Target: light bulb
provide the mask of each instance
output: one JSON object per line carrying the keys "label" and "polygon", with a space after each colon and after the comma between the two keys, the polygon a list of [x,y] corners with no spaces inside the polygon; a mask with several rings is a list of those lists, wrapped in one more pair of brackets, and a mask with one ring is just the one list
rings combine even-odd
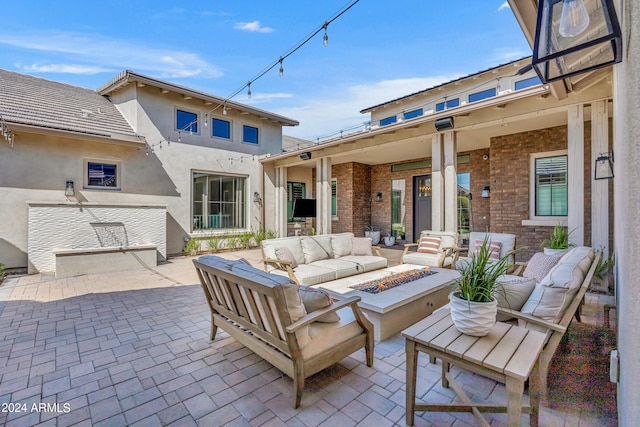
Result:
{"label": "light bulb", "polygon": [[328,39],[327,30],[328,24],[326,21],[323,26],[324,29],[323,44],[326,47],[328,44]]}
{"label": "light bulb", "polygon": [[207,127],[208,125],[208,116],[210,115],[206,114],[205,113],[205,117],[204,126]]}
{"label": "light bulb", "polygon": [[249,98],[250,100],[252,95],[250,86],[251,82],[250,81],[247,85],[248,89],[247,96],[248,100]]}
{"label": "light bulb", "polygon": [[279,63],[280,61],[279,76],[282,77],[283,77],[284,70],[283,69],[283,60],[281,57]]}
{"label": "light bulb", "polygon": [[562,37],[574,37],[585,31],[589,24],[589,16],[583,0],[563,0],[563,4],[562,9],[559,27],[559,32]]}
{"label": "light bulb", "polygon": [[223,115],[227,115],[227,111],[226,102],[225,103],[223,106]]}

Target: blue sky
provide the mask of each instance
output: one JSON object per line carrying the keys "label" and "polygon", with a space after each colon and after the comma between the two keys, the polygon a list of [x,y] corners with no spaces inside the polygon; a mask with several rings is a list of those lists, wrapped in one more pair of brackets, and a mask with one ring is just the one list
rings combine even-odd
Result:
{"label": "blue sky", "polygon": [[[223,97],[229,96],[348,4],[350,0],[296,1],[283,0],[199,1],[51,1],[40,0],[3,3],[3,24],[0,28],[0,67],[49,79],[95,89],[122,70],[127,69]],[[322,32],[284,61],[284,77],[278,77],[278,67],[251,85],[252,99],[248,100],[244,91],[232,99],[300,120],[300,127],[283,129],[285,134],[312,140],[360,124],[369,117],[358,113],[361,109],[471,73],[529,55],[531,51],[512,13],[504,0],[401,1],[362,0],[330,25],[328,47],[322,44]]]}

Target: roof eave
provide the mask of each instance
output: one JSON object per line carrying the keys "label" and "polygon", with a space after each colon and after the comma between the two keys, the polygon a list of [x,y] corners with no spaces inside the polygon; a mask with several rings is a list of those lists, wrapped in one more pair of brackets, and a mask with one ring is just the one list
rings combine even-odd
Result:
{"label": "roof eave", "polygon": [[65,137],[73,139],[77,139],[104,142],[117,145],[122,145],[136,147],[144,147],[146,144],[146,139],[141,136],[137,136],[114,133],[106,134],[96,134],[72,131],[46,127],[29,125],[17,123],[8,122],[12,130],[19,136],[20,131],[35,134],[41,134]]}

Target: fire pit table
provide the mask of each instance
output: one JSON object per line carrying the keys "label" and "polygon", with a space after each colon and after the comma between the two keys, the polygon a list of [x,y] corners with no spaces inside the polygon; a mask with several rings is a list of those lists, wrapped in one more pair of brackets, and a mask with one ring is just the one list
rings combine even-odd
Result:
{"label": "fire pit table", "polygon": [[[448,296],[455,281],[459,276],[458,271],[430,267],[431,274],[416,279],[400,285],[394,284],[404,275],[416,276],[415,270],[424,270],[424,266],[408,264],[403,264],[382,269],[319,284],[313,287],[325,289],[336,300],[354,296],[362,297],[359,306],[375,326],[374,333],[375,340],[383,341],[395,335],[404,329],[428,316],[435,310],[448,303]],[[394,285],[377,293],[371,293],[353,288],[361,285],[379,281],[382,289],[386,286],[385,281],[389,277]]]}

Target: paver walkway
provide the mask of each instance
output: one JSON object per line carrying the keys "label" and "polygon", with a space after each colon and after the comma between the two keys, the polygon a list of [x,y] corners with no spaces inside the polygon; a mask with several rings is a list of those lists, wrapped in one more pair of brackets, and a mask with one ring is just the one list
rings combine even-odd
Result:
{"label": "paver walkway", "polygon": [[[381,426],[404,425],[405,377],[404,341],[399,335],[376,345],[374,368],[364,365],[364,351],[358,352],[334,366],[308,379],[300,409],[291,408],[291,380],[220,330],[214,343],[208,340],[210,316],[190,258],[177,258],[156,268],[56,280],[46,275],[12,277],[0,287],[0,425],[25,427],[34,425],[149,426],[167,425],[234,426]],[[579,402],[562,410],[541,408],[541,426],[616,426],[615,414],[583,409]],[[454,401],[454,393],[440,387],[440,365],[429,365],[421,356],[417,396],[444,402]],[[504,399],[504,387],[477,375],[454,371],[464,388],[475,399]],[[416,426],[465,426],[475,424],[471,414],[447,414],[429,413],[416,416]],[[244,251],[222,254],[229,259],[245,258],[259,267],[260,251]],[[599,298],[590,297],[585,317],[602,312]],[[493,425],[499,426],[506,422],[505,415],[493,415]]]}

